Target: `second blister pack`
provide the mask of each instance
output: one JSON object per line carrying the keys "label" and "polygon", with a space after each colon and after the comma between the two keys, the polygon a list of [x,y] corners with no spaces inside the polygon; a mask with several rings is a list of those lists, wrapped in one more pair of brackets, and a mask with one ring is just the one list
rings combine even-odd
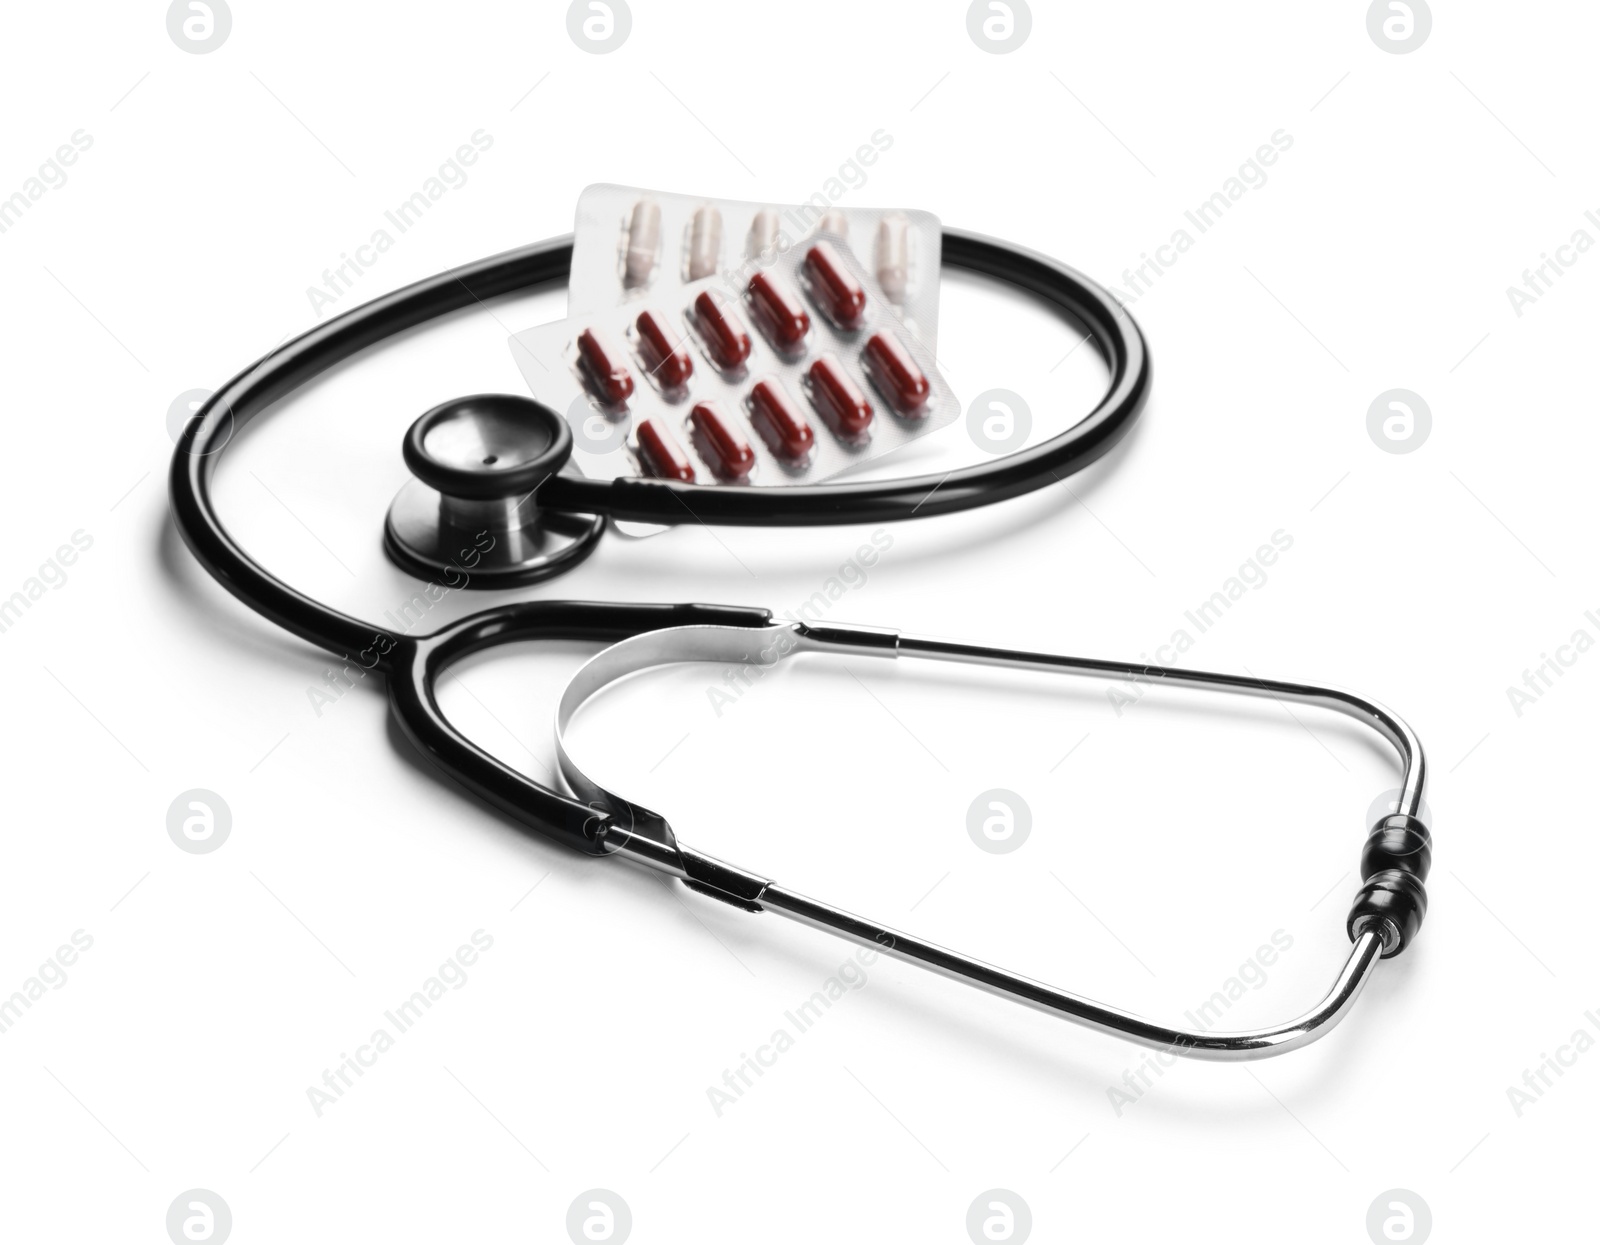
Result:
{"label": "second blister pack", "polygon": [[932,351],[936,351],[942,228],[937,217],[925,211],[840,206],[821,191],[805,204],[769,204],[680,194],[619,185],[595,184],[582,191],[577,208],[568,300],[569,315],[575,316],[627,302],[658,298],[705,278],[720,276],[729,290],[742,291],[757,272],[775,265],[789,252],[826,233],[850,249],[865,270],[867,285]]}

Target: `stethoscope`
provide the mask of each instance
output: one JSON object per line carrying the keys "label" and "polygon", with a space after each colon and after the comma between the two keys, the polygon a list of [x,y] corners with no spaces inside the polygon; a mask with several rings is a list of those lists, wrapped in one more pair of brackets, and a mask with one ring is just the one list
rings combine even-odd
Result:
{"label": "stethoscope", "polygon": [[[170,494],[177,527],[194,555],[218,581],[264,617],[346,661],[386,675],[392,712],[409,740],[444,773],[515,821],[589,855],[621,857],[679,879],[702,894],[752,912],[772,911],[1076,1022],[1178,1055],[1240,1061],[1284,1052],[1315,1041],[1348,1012],[1378,964],[1407,947],[1425,916],[1432,839],[1420,816],[1426,778],[1423,751],[1412,729],[1380,704],[1339,689],[1216,673],[987,647],[864,627],[776,622],[765,609],[697,604],[642,604],[548,600],[495,605],[425,635],[396,635],[308,598],[252,561],[223,527],[209,493],[216,462],[238,426],[335,364],[409,328],[485,300],[566,279],[572,244],[565,237],[521,248],[425,279],[330,320],[269,353],[211,395],[183,431],[171,466]],[[1346,923],[1352,951],[1323,1001],[1283,1025],[1219,1033],[1171,1028],[1018,975],[814,900],[681,843],[665,818],[592,780],[568,753],[565,732],[586,701],[615,680],[662,664],[689,662],[743,663],[767,670],[800,654],[918,658],[1217,690],[1333,709],[1373,728],[1398,754],[1402,777],[1397,809],[1372,827],[1361,856],[1362,883]],[[703,486],[651,479],[587,480],[568,466],[573,436],[561,415],[527,398],[493,394],[465,397],[427,410],[408,430],[402,450],[413,477],[394,500],[385,523],[385,548],[398,565],[424,578],[449,573],[476,587],[505,587],[558,575],[590,554],[610,519],[660,524],[817,525],[892,521],[971,509],[1056,483],[1105,454],[1136,420],[1151,384],[1148,351],[1136,323],[1104,289],[1054,259],[949,229],[942,238],[945,264],[1007,283],[1082,324],[1111,371],[1110,387],[1089,416],[1058,436],[976,467],[897,480],[767,488]],[[556,738],[559,769],[574,799],[506,765],[468,740],[441,712],[436,693],[442,675],[467,656],[505,644],[555,639],[614,641],[577,671],[558,703]]]}

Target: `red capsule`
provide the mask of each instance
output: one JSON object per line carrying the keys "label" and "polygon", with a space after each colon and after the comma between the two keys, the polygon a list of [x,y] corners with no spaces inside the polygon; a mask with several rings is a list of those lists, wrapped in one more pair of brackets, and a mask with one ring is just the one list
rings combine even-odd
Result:
{"label": "red capsule", "polygon": [[832,355],[824,355],[813,363],[807,371],[812,404],[835,434],[848,441],[858,441],[865,436],[873,418],[873,408],[861,391],[839,362]]}
{"label": "red capsule", "polygon": [[750,356],[751,339],[735,311],[710,290],[704,290],[696,296],[693,305],[693,318],[714,364],[723,371],[737,371]]}
{"label": "red capsule", "polygon": [[666,320],[650,310],[640,312],[635,323],[641,355],[651,374],[664,389],[673,390],[685,385],[693,371],[693,364],[689,352],[679,343]]}
{"label": "red capsule", "polygon": [[907,417],[920,416],[932,392],[928,379],[899,338],[891,332],[877,332],[870,337],[864,349],[864,363],[870,377],[898,414]]}
{"label": "red capsule", "polygon": [[815,443],[815,434],[804,416],[776,380],[762,380],[752,387],[749,397],[752,423],[772,453],[786,464],[795,465],[803,463],[809,456]]}
{"label": "red capsule", "polygon": [[724,416],[718,403],[704,400],[693,407],[689,417],[692,438],[696,449],[710,465],[715,475],[724,480],[734,481],[746,479],[756,462],[753,450],[732,422]]}
{"label": "red capsule", "polygon": [[695,471],[685,453],[664,426],[655,418],[643,420],[637,427],[636,434],[640,458],[647,472],[656,478],[691,483],[695,480]]}
{"label": "red capsule", "polygon": [[810,326],[809,316],[800,300],[788,287],[766,272],[759,272],[749,281],[746,292],[759,326],[775,348],[782,353],[793,354],[803,342]]}
{"label": "red capsule", "polygon": [[586,328],[578,335],[577,344],[581,368],[592,391],[598,399],[610,405],[620,405],[630,397],[634,390],[634,382],[621,354],[612,350],[608,342],[593,328]]}
{"label": "red capsule", "polygon": [[841,330],[854,331],[864,324],[867,301],[866,290],[847,267],[832,243],[823,240],[811,247],[805,257],[803,265],[811,294],[826,317]]}

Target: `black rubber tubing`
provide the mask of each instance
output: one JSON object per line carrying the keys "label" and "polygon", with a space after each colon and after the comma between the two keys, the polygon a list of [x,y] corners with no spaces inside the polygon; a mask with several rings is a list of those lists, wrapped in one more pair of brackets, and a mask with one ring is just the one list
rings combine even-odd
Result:
{"label": "black rubber tubing", "polygon": [[435,688],[450,665],[475,652],[506,643],[571,639],[607,642],[666,627],[696,625],[763,627],[772,621],[767,609],[699,604],[654,604],[537,600],[508,604],[481,611],[426,636],[396,639],[388,654],[387,686],[392,713],[411,743],[446,775],[514,820],[574,849],[596,856],[606,853],[604,828],[619,810],[592,808],[534,780],[472,743],[452,725],[436,700]]}
{"label": "black rubber tubing", "polygon": [[[688,521],[730,525],[795,526],[895,521],[955,512],[1010,498],[1062,480],[1105,454],[1130,429],[1149,393],[1151,373],[1147,344],[1134,321],[1109,293],[1080,273],[1043,255],[969,233],[947,229],[942,236],[944,265],[1007,283],[1081,323],[1110,369],[1111,381],[1105,396],[1085,418],[1061,434],[1032,447],[943,476],[925,475],[894,480],[777,488],[733,488],[627,478],[604,482],[556,475],[540,488],[535,501],[544,508],[671,524]],[[174,454],[168,487],[176,524],[189,549],[214,578],[257,612],[293,633],[348,660],[370,652],[381,630],[303,595],[254,562],[227,533],[212,503],[209,486],[219,455],[240,426],[320,373],[405,330],[485,300],[565,281],[571,258],[571,238],[565,236],[503,253],[416,282],[335,317],[270,352],[214,392],[185,427]],[[368,668],[388,670],[386,652]]]}
{"label": "black rubber tubing", "polygon": [[[348,662],[386,675],[391,707],[403,731],[423,755],[476,796],[523,824],[583,852],[603,854],[609,810],[589,808],[507,766],[457,731],[439,707],[434,689],[445,668],[473,652],[508,642],[558,639],[616,640],[646,630],[689,623],[764,626],[771,616],[762,609],[692,604],[664,605],[543,600],[493,606],[424,636],[395,636],[295,591],[249,558],[226,531],[211,500],[210,483],[219,455],[241,425],[325,370],[400,332],[483,300],[565,280],[570,263],[571,239],[561,238],[491,257],[417,282],[321,324],[263,357],[212,395],[185,427],[173,459],[168,486],[176,525],[189,548],[213,577],[264,617]],[[1064,433],[1027,450],[944,476],[780,489],[706,487],[645,480],[592,481],[556,475],[538,490],[537,504],[552,509],[668,523],[687,521],[745,525],[816,525],[898,520],[953,512],[1013,497],[1062,479],[1104,455],[1131,426],[1149,393],[1150,369],[1147,347],[1135,323],[1108,293],[1078,273],[1045,257],[969,234],[946,230],[942,246],[948,266],[1002,280],[1076,319],[1086,328],[1111,371],[1110,390],[1089,415]]]}

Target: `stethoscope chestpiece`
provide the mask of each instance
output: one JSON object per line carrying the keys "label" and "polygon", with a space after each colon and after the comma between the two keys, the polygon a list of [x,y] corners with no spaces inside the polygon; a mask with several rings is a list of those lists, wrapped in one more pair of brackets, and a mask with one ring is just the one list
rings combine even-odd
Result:
{"label": "stethoscope chestpiece", "polygon": [[573,445],[570,428],[559,414],[529,398],[504,394],[480,394],[450,400],[425,412],[408,428],[403,445],[404,459],[413,476],[393,499],[385,524],[385,548],[391,559],[408,572],[423,578],[441,578],[455,585],[487,589],[515,587],[557,575],[587,556],[603,533],[605,517],[546,511],[535,504],[538,486],[567,467]]}

